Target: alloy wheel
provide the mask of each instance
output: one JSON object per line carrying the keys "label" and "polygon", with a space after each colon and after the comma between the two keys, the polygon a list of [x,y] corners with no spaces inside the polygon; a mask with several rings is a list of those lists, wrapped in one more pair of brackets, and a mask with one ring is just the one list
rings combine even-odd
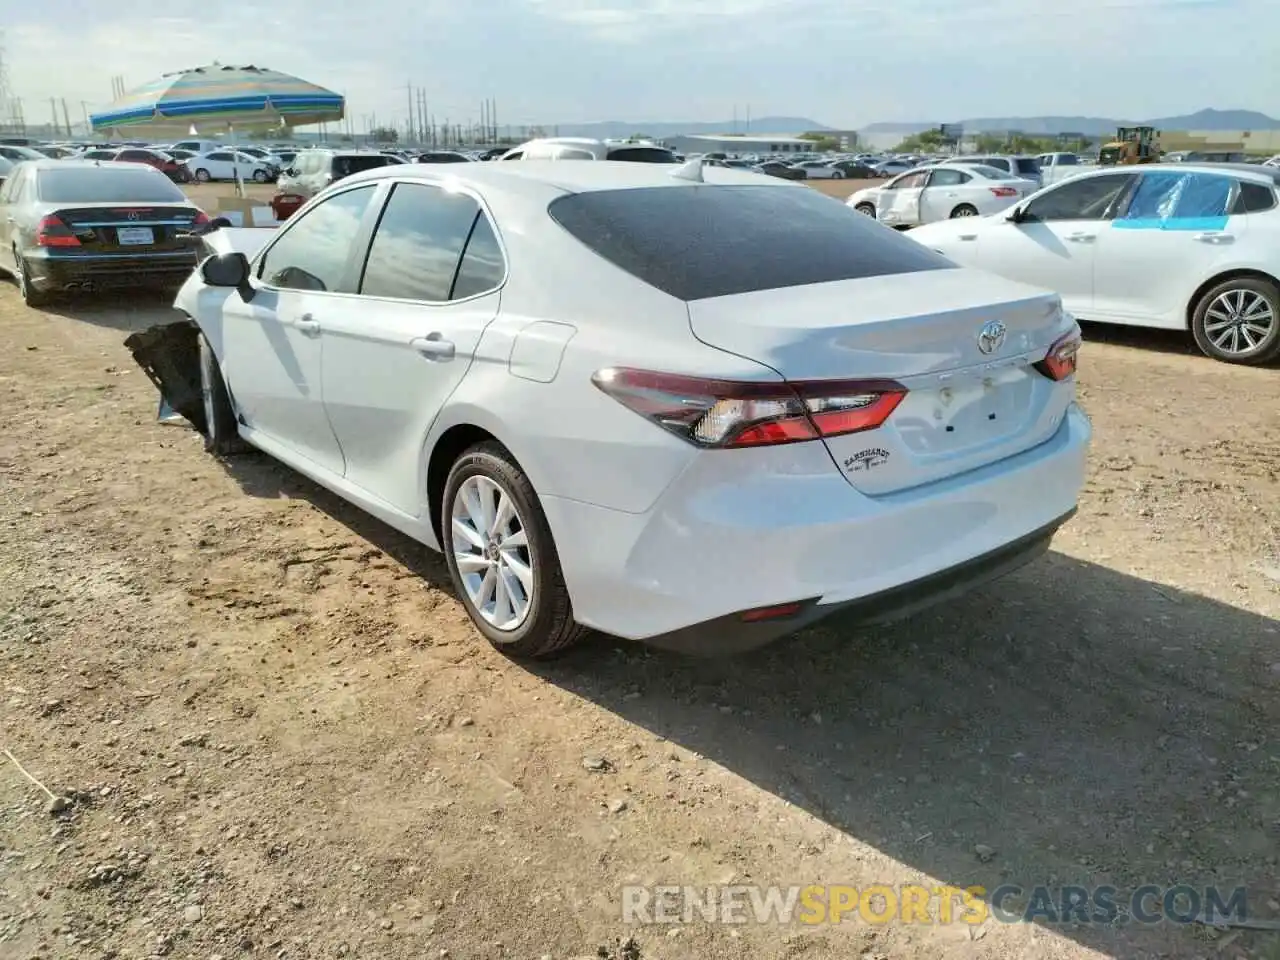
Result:
{"label": "alloy wheel", "polygon": [[524,521],[512,496],[495,481],[483,475],[473,475],[462,482],[455,495],[451,512],[453,556],[470,604],[485,622],[499,631],[514,631],[522,625],[533,607],[534,595],[533,559],[529,545]]}
{"label": "alloy wheel", "polygon": [[1235,289],[1223,292],[1213,300],[1205,314],[1203,326],[1205,335],[1215,348],[1224,354],[1233,355],[1247,353],[1255,349],[1272,334],[1277,322],[1275,310],[1264,295],[1252,289]]}

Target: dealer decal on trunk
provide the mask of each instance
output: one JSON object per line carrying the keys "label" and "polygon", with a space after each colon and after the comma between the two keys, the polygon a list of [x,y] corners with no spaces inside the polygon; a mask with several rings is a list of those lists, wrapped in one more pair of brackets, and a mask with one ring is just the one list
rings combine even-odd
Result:
{"label": "dealer decal on trunk", "polygon": [[845,469],[851,472],[867,471],[886,462],[890,456],[889,451],[882,448],[867,448],[845,459],[844,464]]}

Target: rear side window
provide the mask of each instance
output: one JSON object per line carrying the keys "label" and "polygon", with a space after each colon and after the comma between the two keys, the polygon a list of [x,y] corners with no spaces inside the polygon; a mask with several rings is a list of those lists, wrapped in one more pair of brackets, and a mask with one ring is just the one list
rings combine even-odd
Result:
{"label": "rear side window", "polygon": [[605,159],[617,161],[653,163],[676,163],[675,154],[668,149],[649,147],[625,147],[610,150]]}
{"label": "rear side window", "polygon": [[484,293],[497,288],[501,283],[505,274],[505,264],[503,255],[490,221],[482,212],[476,220],[460,264],[450,297],[451,300],[458,300]]}
{"label": "rear side window", "polygon": [[1267,211],[1276,207],[1276,198],[1274,190],[1263,185],[1248,181],[1240,181],[1239,189],[1231,210],[1231,214],[1246,214]]}
{"label": "rear side window", "polygon": [[589,249],[644,282],[676,298],[687,301],[803,285],[955,267],[936,252],[811,189],[780,186],[676,186],[578,193],[556,199],[547,209],[552,218]]}
{"label": "rear side window", "polygon": [[1003,158],[988,158],[983,161],[984,164],[1006,172],[1011,172],[1009,160]]}
{"label": "rear side window", "polygon": [[368,255],[360,288],[361,295],[444,303],[449,300],[464,249],[481,209],[469,195],[447,192],[433,185],[400,183],[395,186],[378,223]]}

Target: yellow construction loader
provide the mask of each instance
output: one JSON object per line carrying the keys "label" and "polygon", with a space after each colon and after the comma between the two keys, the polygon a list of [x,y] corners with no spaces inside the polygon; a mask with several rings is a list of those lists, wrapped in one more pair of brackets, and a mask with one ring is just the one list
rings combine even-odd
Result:
{"label": "yellow construction loader", "polygon": [[1102,146],[1097,157],[1099,166],[1143,164],[1158,162],[1161,153],[1158,142],[1159,131],[1151,127],[1139,126],[1135,127],[1118,127],[1114,140]]}

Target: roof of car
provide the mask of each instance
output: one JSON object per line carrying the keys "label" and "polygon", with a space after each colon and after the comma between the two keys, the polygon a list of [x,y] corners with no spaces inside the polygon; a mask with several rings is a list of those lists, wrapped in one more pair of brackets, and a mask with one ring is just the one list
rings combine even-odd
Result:
{"label": "roof of car", "polygon": [[1086,168],[1076,176],[1088,176],[1104,173],[1127,172],[1143,173],[1155,171],[1164,171],[1182,174],[1191,172],[1209,174],[1251,175],[1257,179],[1267,181],[1276,186],[1280,186],[1280,168],[1269,168],[1258,165],[1243,163],[1184,162],[1178,162],[1137,165],[1136,169],[1132,166],[1101,166],[1094,168]]}
{"label": "roof of car", "polygon": [[[559,160],[533,161],[520,160],[450,165],[418,164],[395,165],[361,172],[345,179],[343,183],[388,178],[417,178],[436,181],[452,178],[481,187],[510,185],[521,181],[546,185],[571,193],[652,187],[689,186],[689,181],[672,175],[681,165],[610,161]],[[753,172],[704,164],[702,174],[708,184],[804,188],[797,182],[770,178]]]}

